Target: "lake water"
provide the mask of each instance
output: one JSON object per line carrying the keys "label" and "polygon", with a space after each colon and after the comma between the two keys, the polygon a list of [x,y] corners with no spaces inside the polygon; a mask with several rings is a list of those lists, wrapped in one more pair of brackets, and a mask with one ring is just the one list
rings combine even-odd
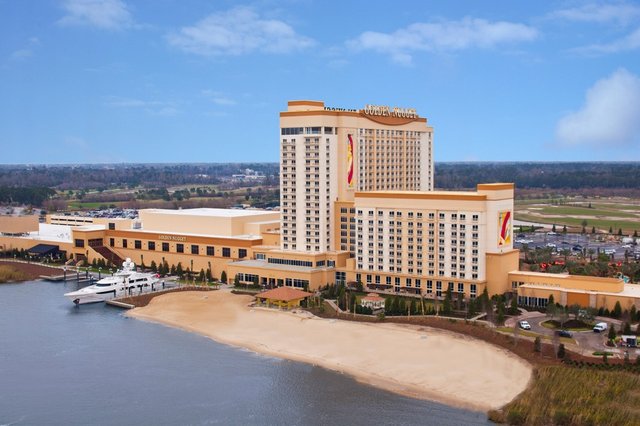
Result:
{"label": "lake water", "polygon": [[360,384],[348,377],[310,365],[271,358],[223,345],[202,337],[179,330],[124,317],[121,310],[100,304],[76,307],[62,296],[65,292],[75,290],[77,284],[37,282],[0,285],[0,425],[210,425],[329,425],[408,424],[456,425],[489,424],[484,413],[473,412],[404,397]]}

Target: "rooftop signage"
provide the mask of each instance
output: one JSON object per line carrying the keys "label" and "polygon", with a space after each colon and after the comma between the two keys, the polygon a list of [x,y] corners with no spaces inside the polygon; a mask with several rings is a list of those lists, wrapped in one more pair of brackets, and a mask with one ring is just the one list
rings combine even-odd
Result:
{"label": "rooftop signage", "polygon": [[159,238],[161,240],[168,240],[173,241],[184,242],[188,239],[184,236],[164,235],[160,235]]}
{"label": "rooftop signage", "polygon": [[393,107],[367,104],[362,111],[363,113],[368,115],[383,116],[395,117],[402,118],[419,118],[415,108],[409,108]]}
{"label": "rooftop signage", "polygon": [[334,107],[326,107],[325,105],[324,110],[327,111],[348,112],[359,112],[355,109],[340,108]]}

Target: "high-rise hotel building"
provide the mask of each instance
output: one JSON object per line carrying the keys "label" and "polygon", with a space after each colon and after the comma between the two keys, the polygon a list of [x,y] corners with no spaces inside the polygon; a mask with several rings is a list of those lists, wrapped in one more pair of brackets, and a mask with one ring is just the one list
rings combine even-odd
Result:
{"label": "high-rise hotel building", "polygon": [[355,251],[353,211],[350,215],[351,226],[338,232],[336,218],[340,215],[341,203],[352,203],[357,191],[431,191],[433,187],[433,128],[428,126],[426,118],[419,117],[413,109],[368,106],[360,110],[327,107],[320,101],[289,101],[287,111],[280,112],[281,180],[281,250],[320,253],[332,251]]}

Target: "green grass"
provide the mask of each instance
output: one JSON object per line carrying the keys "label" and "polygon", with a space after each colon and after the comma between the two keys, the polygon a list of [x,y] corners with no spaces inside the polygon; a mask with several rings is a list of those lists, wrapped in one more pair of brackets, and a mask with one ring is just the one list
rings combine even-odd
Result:
{"label": "green grass", "polygon": [[[551,224],[555,224],[558,226],[566,225],[581,228],[583,219],[568,217],[560,217],[538,216],[516,212],[515,217],[516,220],[539,223]],[[640,230],[640,222],[633,222],[621,220],[589,219],[587,219],[587,230],[590,232],[592,226],[595,226],[597,230],[608,230],[611,226],[617,233],[617,229],[622,228],[625,233],[633,232],[635,230]]]}
{"label": "green grass", "polygon": [[529,388],[500,411],[490,411],[489,418],[498,423],[537,425],[566,424],[577,425],[640,425],[640,375],[624,372],[574,368],[563,366],[539,367],[534,373],[534,379]]}
{"label": "green grass", "polygon": [[[536,338],[534,337],[539,337],[543,340],[552,340],[551,336],[544,335],[531,331],[519,329],[518,332],[519,335],[529,337]],[[561,343],[570,344],[576,344],[575,340],[571,338],[562,337],[558,338]],[[501,332],[513,334],[513,328],[509,327],[498,327],[495,329]]]}
{"label": "green grass", "polygon": [[627,218],[637,218],[638,216],[632,213],[619,211],[619,209],[602,209],[567,206],[545,206],[539,212],[545,215],[568,215],[591,216],[603,216]]}

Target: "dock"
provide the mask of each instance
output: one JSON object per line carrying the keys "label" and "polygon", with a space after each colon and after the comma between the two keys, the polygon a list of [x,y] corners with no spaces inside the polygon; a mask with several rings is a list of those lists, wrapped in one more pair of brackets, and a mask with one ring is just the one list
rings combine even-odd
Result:
{"label": "dock", "polygon": [[132,309],[136,307],[135,305],[123,302],[113,299],[109,300],[108,300],[104,303],[117,307],[127,309]]}

